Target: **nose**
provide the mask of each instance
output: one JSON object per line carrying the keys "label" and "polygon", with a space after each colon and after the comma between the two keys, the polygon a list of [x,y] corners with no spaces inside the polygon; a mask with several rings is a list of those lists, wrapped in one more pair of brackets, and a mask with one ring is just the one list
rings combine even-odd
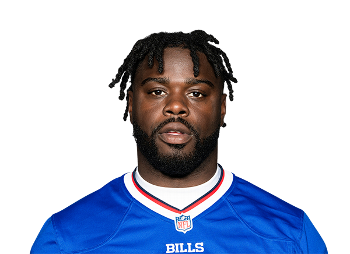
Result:
{"label": "nose", "polygon": [[163,110],[163,114],[166,116],[176,115],[179,116],[184,117],[188,116],[189,112],[189,109],[186,103],[186,98],[180,95],[175,95],[171,96],[168,96],[166,103],[166,104]]}

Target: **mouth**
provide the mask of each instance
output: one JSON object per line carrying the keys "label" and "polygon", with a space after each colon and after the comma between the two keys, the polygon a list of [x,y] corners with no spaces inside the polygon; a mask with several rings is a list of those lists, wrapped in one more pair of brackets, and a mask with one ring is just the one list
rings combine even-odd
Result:
{"label": "mouth", "polygon": [[187,143],[192,139],[193,135],[191,135],[191,131],[184,125],[181,123],[176,122],[172,122],[165,125],[159,132],[158,137],[164,142],[168,144],[185,144]]}

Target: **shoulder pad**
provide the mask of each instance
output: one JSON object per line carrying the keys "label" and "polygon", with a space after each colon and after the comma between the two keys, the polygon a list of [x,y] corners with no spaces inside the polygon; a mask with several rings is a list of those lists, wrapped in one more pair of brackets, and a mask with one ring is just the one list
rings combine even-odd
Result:
{"label": "shoulder pad", "polygon": [[125,193],[124,178],[123,176],[112,181],[100,189],[83,198],[60,212],[53,215],[52,219],[54,227],[57,233],[57,239],[62,249],[68,253],[89,249],[96,247],[103,243],[113,236],[115,232],[118,228],[123,218],[129,209],[132,201]]}
{"label": "shoulder pad", "polygon": [[255,233],[263,237],[270,238],[270,239],[291,240],[295,241],[300,238],[302,228],[304,212],[254,185],[240,178],[236,177],[235,181],[235,185],[231,195],[227,196],[229,201],[240,220],[251,230]]}

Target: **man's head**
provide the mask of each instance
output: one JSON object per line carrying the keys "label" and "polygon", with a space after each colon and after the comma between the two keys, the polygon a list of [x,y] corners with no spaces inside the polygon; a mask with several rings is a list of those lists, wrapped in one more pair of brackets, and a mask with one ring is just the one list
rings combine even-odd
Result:
{"label": "man's head", "polygon": [[[226,111],[226,96],[223,92],[224,81],[228,84],[231,100],[233,99],[232,90],[230,81],[237,82],[233,77],[231,67],[225,54],[207,41],[219,43],[214,37],[202,31],[195,31],[189,34],[177,33],[167,33],[153,34],[137,42],[133,49],[120,68],[116,78],[109,86],[113,87],[122,77],[120,99],[124,98],[127,79],[131,76],[131,85],[128,90],[127,99],[127,108],[124,119],[130,114],[130,119],[134,127],[134,135],[140,152],[154,168],[166,175],[173,177],[183,177],[191,173],[209,156],[216,150],[220,126],[224,126],[224,118]],[[229,71],[227,72],[223,64],[223,58]]]}

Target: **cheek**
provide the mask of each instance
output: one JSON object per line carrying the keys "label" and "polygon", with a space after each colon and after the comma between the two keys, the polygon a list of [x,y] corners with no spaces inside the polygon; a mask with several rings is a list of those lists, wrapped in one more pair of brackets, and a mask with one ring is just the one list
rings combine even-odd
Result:
{"label": "cheek", "polygon": [[210,107],[209,110],[204,111],[200,110],[195,112],[193,115],[196,115],[195,123],[191,122],[189,118],[188,120],[189,122],[194,125],[195,128],[200,134],[201,132],[200,136],[205,137],[212,134],[220,125],[221,119],[220,114],[220,110],[217,110],[217,107]]}
{"label": "cheek", "polygon": [[216,119],[220,119],[221,113],[221,103],[219,103],[217,99],[213,98],[214,99],[205,102],[201,104],[192,104],[191,106],[191,110],[193,114],[194,115],[201,121],[205,122],[214,123],[216,122]]}
{"label": "cheek", "polygon": [[162,109],[161,105],[154,103],[147,102],[141,97],[139,97],[133,100],[133,114],[134,120],[136,120],[142,129],[143,130],[147,133],[157,127],[157,122],[159,125],[159,119],[162,115]]}

